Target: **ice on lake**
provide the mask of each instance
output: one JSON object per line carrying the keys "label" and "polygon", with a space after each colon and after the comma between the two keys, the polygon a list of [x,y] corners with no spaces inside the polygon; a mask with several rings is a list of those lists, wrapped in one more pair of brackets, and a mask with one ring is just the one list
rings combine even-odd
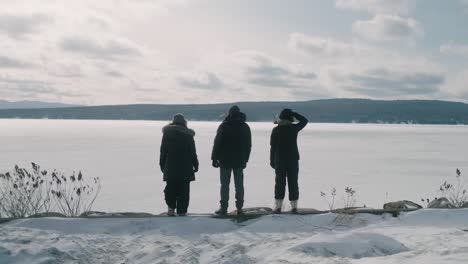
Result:
{"label": "ice on lake", "polygon": [[[338,190],[338,207],[346,186],[356,189],[357,204],[381,209],[383,202],[404,199],[419,202],[421,198],[432,198],[438,195],[438,188],[443,181],[455,179],[455,168],[468,173],[468,126],[353,124],[309,124],[299,137],[301,157],[300,166],[300,206],[327,209],[327,205],[320,195],[320,191],[328,191],[335,186]],[[14,165],[29,166],[30,161],[35,161],[45,169],[56,169],[69,173],[79,169],[89,178],[100,176],[103,188],[95,206],[96,210],[111,211],[142,211],[154,213],[166,210],[163,194],[164,184],[158,164],[161,129],[168,122],[152,121],[86,121],[64,120],[0,120],[0,172],[12,171]],[[269,165],[269,139],[273,123],[250,123],[253,136],[253,147],[250,161],[245,172],[245,206],[271,206],[273,202],[274,172]],[[218,170],[211,167],[210,154],[215,133],[219,122],[189,122],[189,126],[197,132],[195,139],[201,168],[192,185],[189,212],[211,212],[218,207],[219,195],[219,179]],[[234,208],[234,187],[232,182],[230,207]]]}

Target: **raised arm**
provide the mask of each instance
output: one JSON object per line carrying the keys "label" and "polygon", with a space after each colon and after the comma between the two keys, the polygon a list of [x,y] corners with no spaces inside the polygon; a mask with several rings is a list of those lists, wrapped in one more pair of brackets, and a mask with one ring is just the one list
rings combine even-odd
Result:
{"label": "raised arm", "polygon": [[294,112],[293,115],[299,122],[299,123],[295,125],[298,131],[302,130],[307,124],[308,123],[308,119],[296,112]]}

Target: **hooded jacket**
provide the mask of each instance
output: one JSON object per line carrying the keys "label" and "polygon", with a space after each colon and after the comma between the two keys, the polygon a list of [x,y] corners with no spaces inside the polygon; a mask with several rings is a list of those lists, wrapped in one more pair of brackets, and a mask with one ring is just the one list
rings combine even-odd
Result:
{"label": "hooded jacket", "polygon": [[218,160],[221,168],[245,168],[250,156],[251,148],[251,132],[250,128],[245,121],[246,121],[246,115],[241,112],[231,112],[225,119],[218,128],[213,147],[212,154],[212,160]]}
{"label": "hooded jacket", "polygon": [[177,124],[169,124],[163,128],[163,135],[160,150],[160,159],[159,164],[164,175],[164,181],[173,180],[187,180],[194,181],[195,177],[194,170],[198,170],[199,163],[196,152],[195,142],[194,140],[195,132],[183,125]]}

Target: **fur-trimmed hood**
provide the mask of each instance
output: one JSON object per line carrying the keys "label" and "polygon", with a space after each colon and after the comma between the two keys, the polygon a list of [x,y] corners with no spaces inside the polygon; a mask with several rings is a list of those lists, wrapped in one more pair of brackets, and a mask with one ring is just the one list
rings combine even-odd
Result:
{"label": "fur-trimmed hood", "polygon": [[162,131],[164,132],[162,133],[170,133],[177,132],[181,133],[194,137],[195,135],[195,131],[191,129],[181,125],[173,124],[172,123],[163,127]]}

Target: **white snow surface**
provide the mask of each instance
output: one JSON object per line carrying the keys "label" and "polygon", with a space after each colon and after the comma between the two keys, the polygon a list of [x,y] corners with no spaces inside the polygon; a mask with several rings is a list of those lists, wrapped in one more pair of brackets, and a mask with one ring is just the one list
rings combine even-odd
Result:
{"label": "white snow surface", "polygon": [[335,214],[311,215],[271,215],[241,223],[237,223],[228,219],[218,219],[201,216],[104,219],[73,219],[51,218],[18,220],[0,225],[0,264],[17,263],[170,263],[234,263],[238,264],[259,263],[410,263],[414,264],[447,263],[468,263],[468,209],[444,209],[436,210],[426,209],[403,214],[397,218],[386,215],[380,216],[364,214],[353,216],[340,216]]}
{"label": "white snow surface", "polygon": [[[419,203],[421,198],[439,197],[439,186],[445,181],[454,182],[456,167],[461,170],[464,178],[468,173],[468,126],[402,125],[368,124],[320,124],[310,123],[300,134],[298,139],[301,156],[299,181],[300,189],[299,207],[328,209],[327,203],[320,196],[321,191],[329,192],[335,186],[338,191],[336,208],[341,207],[345,187],[353,187],[356,191],[357,206],[381,208],[386,201],[409,200]],[[69,174],[80,169],[86,178],[101,177],[102,191],[95,204],[94,210],[109,212],[124,211],[158,213],[167,210],[163,193],[164,185],[158,163],[162,128],[168,122],[154,121],[45,120],[0,120],[0,172],[12,171],[15,164],[30,168],[30,162],[35,161],[45,169],[57,169]],[[196,181],[191,184],[190,213],[212,213],[219,205],[219,170],[211,167],[211,152],[214,138],[219,122],[189,122],[189,127],[196,131],[195,141],[200,162],[200,169],[196,176]],[[274,182],[274,173],[269,164],[269,142],[273,123],[250,123],[253,141],[251,158],[245,171],[245,207],[273,206]],[[234,187],[232,182],[230,208],[235,208]]]}

